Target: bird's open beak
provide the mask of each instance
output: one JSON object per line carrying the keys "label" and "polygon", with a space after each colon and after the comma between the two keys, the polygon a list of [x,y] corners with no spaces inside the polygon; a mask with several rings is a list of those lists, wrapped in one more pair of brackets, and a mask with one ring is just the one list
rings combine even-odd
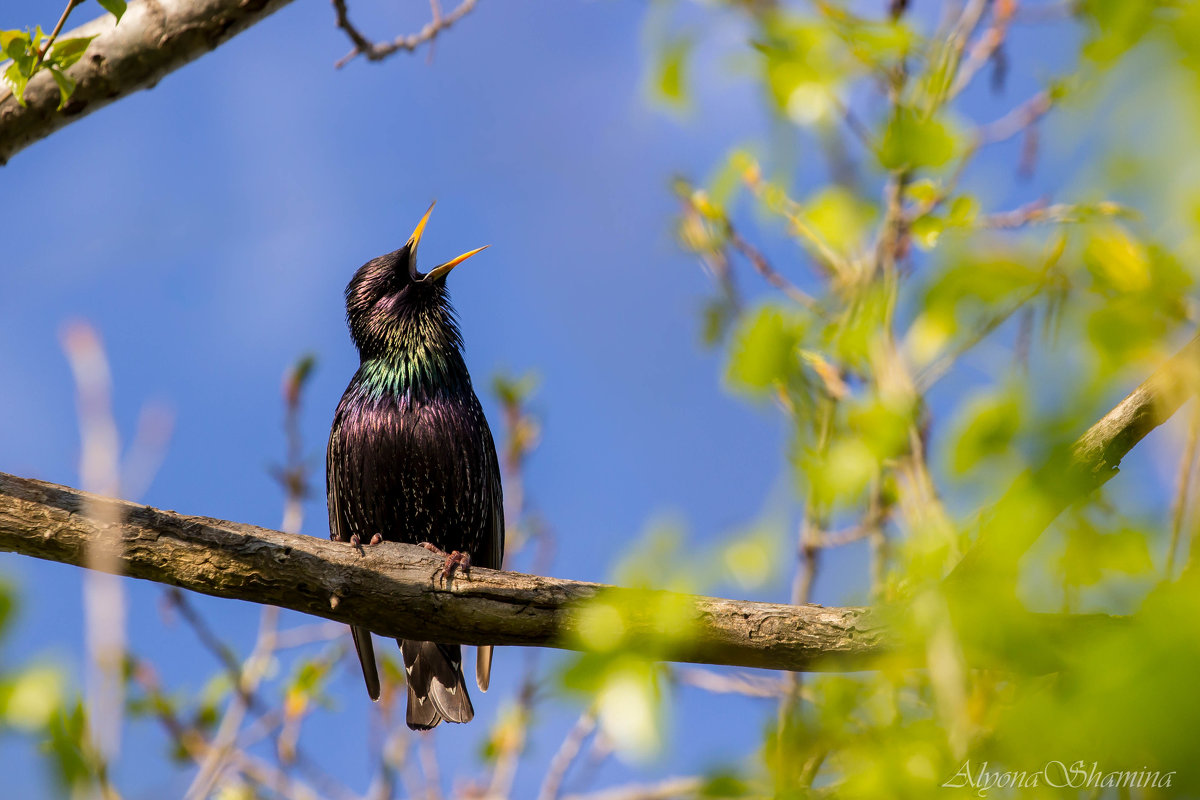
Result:
{"label": "bird's open beak", "polygon": [[464,261],[480,252],[489,246],[485,246],[469,251],[451,260],[432,269],[426,276],[426,280],[435,280],[446,275],[453,269]]}
{"label": "bird's open beak", "polygon": [[415,263],[415,258],[416,250],[432,211],[437,201],[433,201],[415,228],[408,241],[412,258]]}

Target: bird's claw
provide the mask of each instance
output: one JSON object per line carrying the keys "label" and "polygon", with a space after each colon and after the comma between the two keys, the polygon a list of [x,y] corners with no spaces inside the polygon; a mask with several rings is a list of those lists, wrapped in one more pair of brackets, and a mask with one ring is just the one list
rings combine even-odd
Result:
{"label": "bird's claw", "polygon": [[430,542],[420,542],[420,546],[440,556],[444,556],[446,560],[441,572],[442,581],[448,581],[452,579],[456,570],[461,567],[463,576],[469,578],[471,563],[469,553],[455,551],[448,553]]}
{"label": "bird's claw", "polygon": [[[354,548],[363,553],[363,546],[361,538],[358,534],[352,534],[349,540],[349,544]],[[375,533],[367,544],[367,546],[375,546],[379,544],[384,540],[380,533]]]}

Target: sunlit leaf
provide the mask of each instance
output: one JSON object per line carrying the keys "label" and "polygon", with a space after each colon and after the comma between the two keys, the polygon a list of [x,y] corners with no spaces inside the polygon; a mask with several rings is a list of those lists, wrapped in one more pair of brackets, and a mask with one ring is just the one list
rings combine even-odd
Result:
{"label": "sunlit leaf", "polygon": [[1125,228],[1115,223],[1092,227],[1084,253],[1084,261],[1097,279],[1115,291],[1122,292],[1142,291],[1151,284],[1151,269],[1150,256],[1145,246],[1134,238]]}
{"label": "sunlit leaf", "polygon": [[30,732],[39,731],[48,724],[53,714],[59,710],[64,700],[64,678],[57,669],[45,666],[27,668],[18,674],[0,696],[5,724],[14,728]]}
{"label": "sunlit leaf", "polygon": [[96,36],[78,37],[57,40],[47,56],[47,63],[54,64],[61,69],[67,69],[82,57],[90,43]]}
{"label": "sunlit leaf", "polygon": [[56,67],[49,67],[52,76],[60,91],[60,101],[57,108],[61,110],[66,105],[75,89],[76,82]]}
{"label": "sunlit leaf", "polygon": [[24,91],[28,81],[27,76],[21,73],[18,65],[15,61],[5,69],[0,77],[21,106],[25,105],[23,97]]}
{"label": "sunlit leaf", "polygon": [[99,4],[107,11],[115,16],[118,21],[121,19],[127,8],[127,4],[126,0],[98,0]]}
{"label": "sunlit leaf", "polygon": [[798,348],[807,327],[803,317],[785,308],[774,306],[764,306],[743,320],[734,333],[727,371],[727,379],[732,387],[759,396],[779,383],[791,380],[799,370]]}
{"label": "sunlit leaf", "polygon": [[1002,392],[998,394],[986,394],[978,396],[965,406],[954,446],[952,462],[953,469],[960,474],[970,471],[986,459],[1009,452],[1021,425],[1022,417],[1022,408],[1017,397],[1012,392]]}
{"label": "sunlit leaf", "polygon": [[891,119],[884,134],[879,151],[879,161],[886,169],[917,169],[943,166],[956,156],[963,145],[962,135],[950,122],[938,117],[927,117],[908,109],[901,109]]}
{"label": "sunlit leaf", "polygon": [[687,87],[687,66],[692,44],[689,39],[681,38],[665,44],[656,54],[657,62],[656,69],[655,94],[663,103],[677,108],[685,106],[688,100]]}

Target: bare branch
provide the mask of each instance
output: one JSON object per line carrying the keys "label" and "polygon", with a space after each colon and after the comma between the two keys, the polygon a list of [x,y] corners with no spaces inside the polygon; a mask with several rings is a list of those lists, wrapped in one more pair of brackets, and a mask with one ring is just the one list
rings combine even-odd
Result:
{"label": "bare branch", "polygon": [[564,800],[677,800],[681,798],[697,796],[704,785],[704,781],[697,777],[675,777],[653,784],[634,784],[602,790],[586,794],[569,795]]}
{"label": "bare branch", "polygon": [[288,0],[136,0],[130,3],[118,26],[113,16],[107,14],[68,32],[68,38],[95,36],[82,59],[65,71],[76,83],[75,90],[62,110],[58,110],[60,95],[52,76],[44,69],[32,77],[25,90],[23,107],[10,92],[0,90],[0,164],[5,163],[20,150],[99,108],[136,91],[154,86],[162,77],[206,53],[287,4]]}
{"label": "bare branch", "polygon": [[[948,577],[950,583],[979,594],[979,581],[989,576],[1012,589],[1019,559],[1066,507],[1101,486],[1117,473],[1122,458],[1151,431],[1171,417],[1186,400],[1200,390],[1200,333],[1086,432],[1072,447],[1049,458],[1040,468],[1024,473],[987,514],[976,542]],[[1036,496],[1041,502],[1030,502]]]}
{"label": "bare branch", "polygon": [[345,32],[353,44],[353,49],[334,64],[340,69],[361,54],[371,61],[380,61],[401,50],[412,52],[424,43],[432,43],[440,33],[448,29],[474,9],[478,0],[463,0],[458,7],[448,14],[441,14],[440,7],[435,2],[432,6],[432,19],[419,32],[399,37],[390,42],[382,43],[373,42],[360,32],[348,19],[348,12],[345,0],[332,0],[335,9],[337,26]]}
{"label": "bare branch", "polygon": [[552,758],[538,795],[538,800],[558,800],[561,788],[567,773],[576,760],[586,739],[595,729],[597,721],[595,711],[589,708],[581,714]]}

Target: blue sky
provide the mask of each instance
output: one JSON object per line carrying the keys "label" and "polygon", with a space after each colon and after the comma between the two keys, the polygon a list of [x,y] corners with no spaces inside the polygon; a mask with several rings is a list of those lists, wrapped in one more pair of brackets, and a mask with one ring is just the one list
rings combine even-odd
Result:
{"label": "blue sky", "polygon": [[[112,363],[117,421],[127,437],[148,398],[172,407],[178,423],[162,468],[141,500],[158,507],[276,527],[282,498],[265,467],[283,457],[279,385],[284,369],[305,351],[319,359],[302,416],[317,483],[323,486],[323,450],[334,408],[358,361],[344,325],[343,287],[360,263],[400,246],[431,199],[438,201],[421,248],[428,265],[483,244],[492,245],[449,279],[471,369],[495,430],[500,416],[487,387],[497,369],[535,370],[542,378],[534,408],[544,421],[543,443],[528,467],[528,491],[559,537],[556,576],[602,581],[651,520],[673,514],[698,548],[755,517],[778,491],[783,464],[782,427],[771,411],[753,409],[720,389],[721,358],[699,346],[699,314],[709,281],[672,240],[672,173],[703,178],[733,145],[768,137],[761,100],[718,57],[700,59],[694,108],[682,117],[664,113],[646,100],[645,5],[631,1],[483,3],[427,53],[332,69],[347,47],[327,3],[300,0],[192,65],[32,146],[3,168],[8,249],[0,294],[0,471],[77,485],[78,435],[70,375],[58,341],[63,322],[84,317],[102,334]],[[594,785],[626,777],[681,773],[746,756],[773,712],[770,704],[684,690],[673,711],[674,744],[661,761],[635,770],[609,765]],[[56,657],[78,672],[82,643],[79,571],[17,556],[0,556],[0,572],[21,586],[23,601],[18,628],[5,644],[5,664]],[[163,623],[160,586],[129,581],[132,647],[158,664],[168,685],[195,689],[218,668],[183,626]],[[339,707],[306,728],[310,751],[356,791],[367,787],[368,704],[355,667],[334,681]],[[994,118],[1074,57],[1058,32],[1021,29],[1011,54],[1014,69],[1004,98],[974,92],[962,108],[982,120]],[[478,775],[477,753],[490,719],[519,676],[519,653],[499,651],[493,691],[477,700],[477,723],[438,731],[444,770]],[[133,728],[116,779],[133,799],[179,792],[154,728]],[[987,155],[976,178],[1004,206],[1056,190],[1071,159],[1048,165],[1032,186],[1013,183],[1014,146]],[[552,705],[517,782],[531,793],[577,710],[567,702]],[[828,558],[815,597],[833,605],[862,589],[862,553],[847,551]],[[254,639],[256,607],[201,597],[195,602],[244,654]],[[379,36],[419,29],[428,7],[418,2],[388,15],[362,1],[350,7],[357,23]],[[26,797],[49,791],[26,745],[0,740],[0,764]],[[53,22],[61,4],[40,0],[3,13],[4,27]],[[305,534],[327,537],[323,492],[306,504]],[[724,30],[700,52],[713,56],[740,33]],[[767,240],[768,253],[787,264],[791,244]],[[763,596],[786,597],[783,581]]]}

